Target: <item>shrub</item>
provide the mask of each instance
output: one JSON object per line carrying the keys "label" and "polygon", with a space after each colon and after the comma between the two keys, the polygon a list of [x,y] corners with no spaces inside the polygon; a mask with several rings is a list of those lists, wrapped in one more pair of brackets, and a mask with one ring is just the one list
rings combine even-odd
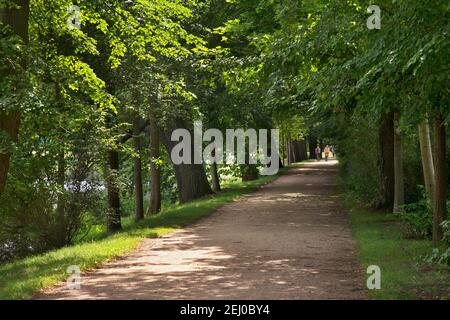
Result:
{"label": "shrub", "polygon": [[398,217],[405,223],[406,227],[406,232],[408,236],[422,238],[426,238],[430,239],[432,236],[432,209],[431,204],[429,200],[423,187],[422,188],[422,194],[420,200],[417,202],[409,204],[403,206],[401,210],[398,214]]}
{"label": "shrub", "polygon": [[447,220],[442,223],[443,231],[444,231],[443,236],[443,241],[446,245],[447,248],[443,250],[439,250],[438,248],[434,249],[432,254],[431,256],[431,260],[433,260],[439,263],[444,264],[450,267],[450,220]]}
{"label": "shrub", "polygon": [[58,180],[57,167],[45,158],[29,161],[16,162],[8,177],[8,183],[4,191],[0,196],[0,263],[6,261],[62,247],[71,244],[80,236],[80,232],[86,232],[88,219],[88,215],[94,216],[96,209],[100,207],[99,202],[102,186],[96,177],[92,176],[89,162],[88,153],[79,153],[71,163],[67,161],[63,184]]}

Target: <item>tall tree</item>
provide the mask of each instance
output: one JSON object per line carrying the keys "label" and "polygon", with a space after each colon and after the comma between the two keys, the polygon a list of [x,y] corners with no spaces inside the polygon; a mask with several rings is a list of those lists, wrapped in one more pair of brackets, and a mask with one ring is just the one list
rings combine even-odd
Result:
{"label": "tall tree", "polygon": [[[29,0],[14,0],[9,3],[9,7],[0,9],[0,23],[7,25],[11,28],[12,33],[20,37],[25,45],[28,43],[28,31],[29,9]],[[8,143],[10,139],[13,142],[17,142],[19,130],[21,115],[19,110],[17,110],[17,106],[13,106],[8,110],[0,110],[0,135],[0,143]],[[0,194],[1,194],[5,186],[10,163],[11,154],[10,147],[9,145],[6,149],[0,147]],[[24,50],[15,58],[19,61],[13,61],[13,65],[15,64],[20,65],[23,69],[26,65],[26,59],[24,54]],[[9,68],[7,67],[6,69],[2,68],[2,77],[6,77],[16,72],[15,67]],[[1,134],[6,134],[3,138]]]}
{"label": "tall tree", "polygon": [[[194,164],[194,155],[192,152],[190,164],[183,163],[181,164],[173,164],[176,176],[180,202],[183,203],[188,202],[201,197],[212,193],[206,174],[205,169],[203,164]],[[186,121],[182,119],[177,119],[172,124],[167,126],[160,134],[162,142],[166,148],[169,156],[176,143],[170,139],[174,128],[189,128]],[[192,145],[193,141],[191,141]]]}
{"label": "tall tree", "polygon": [[380,193],[379,206],[383,208],[393,208],[394,200],[395,173],[394,166],[394,116],[392,111],[383,115],[379,127],[379,132],[378,136],[379,146],[379,158],[378,162],[379,168],[379,180],[380,184],[379,189]]}
{"label": "tall tree", "polygon": [[432,153],[432,149],[429,129],[428,120],[424,119],[418,126],[422,163],[424,179],[426,191],[431,203],[434,203],[435,175]]}
{"label": "tall tree", "polygon": [[119,152],[115,150],[109,150],[107,157],[107,183],[108,201],[107,224],[107,232],[113,232],[118,231],[122,229],[121,220],[120,192],[119,181],[118,177],[119,171]]}
{"label": "tall tree", "polygon": [[[210,165],[211,171],[212,189],[215,192],[220,192],[221,190],[220,180],[220,176],[218,172],[218,166],[216,161],[215,161]],[[212,156],[213,157],[217,156],[216,155],[216,151],[214,149]]]}
{"label": "tall tree", "polygon": [[133,143],[135,155],[134,160],[134,174],[135,208],[135,220],[138,221],[142,220],[144,217],[143,192],[142,175],[141,147],[141,138],[140,136],[141,132],[140,119],[138,115],[135,115],[133,123]]}
{"label": "tall tree", "polygon": [[403,158],[403,147],[401,134],[399,131],[399,127],[400,115],[398,112],[394,112],[394,172],[395,180],[394,193],[394,197],[393,212],[398,213],[402,205],[404,205],[404,181]]}
{"label": "tall tree", "polygon": [[447,195],[448,181],[446,163],[446,154],[447,150],[446,137],[446,128],[442,114],[439,112],[434,120],[434,129],[435,151],[435,175],[436,179],[435,184],[434,199],[433,222],[433,244],[437,245],[442,238],[443,235],[441,223],[447,218]]}
{"label": "tall tree", "polygon": [[160,132],[156,118],[154,114],[154,111],[150,111],[149,117],[150,121],[149,131],[150,141],[150,174],[151,184],[149,208],[149,213],[152,214],[158,213],[161,209],[161,183],[160,154]]}

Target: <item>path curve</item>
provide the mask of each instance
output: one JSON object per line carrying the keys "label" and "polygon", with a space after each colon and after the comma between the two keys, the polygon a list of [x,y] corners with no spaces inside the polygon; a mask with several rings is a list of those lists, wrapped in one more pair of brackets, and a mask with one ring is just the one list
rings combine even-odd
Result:
{"label": "path curve", "polygon": [[46,290],[40,298],[47,299],[362,299],[366,298],[363,288],[363,273],[356,260],[355,243],[351,233],[347,215],[338,204],[338,192],[336,184],[336,161],[308,163],[303,166],[290,169],[288,173],[256,192],[224,206],[208,217],[191,226],[160,238],[144,240],[137,250],[94,271],[82,275],[82,285],[80,290],[69,290],[62,284]]}

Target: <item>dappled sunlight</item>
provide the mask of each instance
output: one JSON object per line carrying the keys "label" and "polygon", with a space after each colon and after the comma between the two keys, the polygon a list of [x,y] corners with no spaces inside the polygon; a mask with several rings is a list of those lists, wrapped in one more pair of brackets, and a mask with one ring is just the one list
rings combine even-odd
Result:
{"label": "dappled sunlight", "polygon": [[281,194],[282,196],[289,197],[299,198],[300,197],[311,197],[311,195],[310,194],[298,193],[285,193]]}
{"label": "dappled sunlight", "polygon": [[[63,284],[49,291],[44,298],[111,299],[260,299],[284,298],[289,299],[329,297],[333,298],[342,297],[343,291],[347,297],[360,297],[358,271],[353,258],[354,246],[351,235],[342,212],[336,206],[333,189],[315,189],[312,193],[306,184],[318,185],[334,179],[333,175],[314,174],[301,176],[288,174],[255,193],[218,209],[216,213],[189,228],[177,231],[157,239],[146,239],[135,252],[109,263],[100,269],[83,275],[81,291],[68,291]],[[324,166],[321,164],[308,164],[304,170],[309,167]]]}

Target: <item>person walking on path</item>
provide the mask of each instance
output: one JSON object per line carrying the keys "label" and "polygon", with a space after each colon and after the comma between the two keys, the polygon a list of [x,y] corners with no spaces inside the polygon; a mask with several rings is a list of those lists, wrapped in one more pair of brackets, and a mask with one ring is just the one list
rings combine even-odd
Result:
{"label": "person walking on path", "polygon": [[325,159],[325,161],[328,161],[330,150],[330,148],[327,144],[324,149]]}
{"label": "person walking on path", "polygon": [[321,148],[318,146],[320,145],[318,145],[315,150],[316,158],[317,161],[320,161],[321,155]]}

